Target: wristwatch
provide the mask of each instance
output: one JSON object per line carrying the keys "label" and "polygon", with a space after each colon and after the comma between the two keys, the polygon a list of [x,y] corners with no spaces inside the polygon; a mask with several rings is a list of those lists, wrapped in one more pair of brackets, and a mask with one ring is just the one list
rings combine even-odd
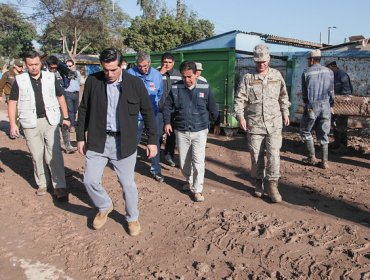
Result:
{"label": "wristwatch", "polygon": [[70,118],[68,116],[67,118],[63,118],[63,120],[70,121]]}

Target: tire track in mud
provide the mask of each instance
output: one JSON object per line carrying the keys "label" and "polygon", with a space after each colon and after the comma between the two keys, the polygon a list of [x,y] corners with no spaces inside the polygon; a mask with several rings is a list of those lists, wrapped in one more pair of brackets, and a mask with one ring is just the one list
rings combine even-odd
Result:
{"label": "tire track in mud", "polygon": [[[269,216],[257,211],[249,213],[244,213],[236,209],[216,211],[216,209],[207,208],[202,216],[198,215],[185,228],[186,235],[194,238],[189,252],[204,250],[205,254],[216,256],[217,262],[222,262],[230,256],[234,259],[243,259],[247,252],[252,252],[253,259],[244,259],[246,262],[232,265],[232,267],[254,267],[246,274],[245,268],[241,271],[229,271],[232,277],[241,277],[249,275],[260,276],[269,275],[283,279],[301,278],[324,279],[328,277],[352,277],[356,279],[366,279],[370,270],[369,253],[370,244],[367,237],[359,237],[357,233],[357,226],[352,227],[341,225],[332,229],[325,225],[317,225],[313,226],[307,221],[286,221]],[[277,245],[267,246],[269,240],[273,240]],[[276,267],[280,269],[276,271],[270,271],[268,267]],[[218,267],[214,262],[213,266]]]}

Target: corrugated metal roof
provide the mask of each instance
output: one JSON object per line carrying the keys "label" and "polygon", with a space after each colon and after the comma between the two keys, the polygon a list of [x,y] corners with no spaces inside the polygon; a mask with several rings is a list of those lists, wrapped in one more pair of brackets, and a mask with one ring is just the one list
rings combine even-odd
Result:
{"label": "corrugated metal roof", "polygon": [[274,35],[261,33],[257,32],[247,32],[238,30],[235,30],[220,34],[201,40],[182,45],[173,49],[176,49],[193,46],[198,44],[212,40],[229,35],[234,33],[236,35],[241,33],[242,34],[257,36],[264,40],[267,43],[275,43],[279,44],[299,47],[310,48],[314,49],[321,48],[324,46],[323,44],[306,41],[300,40],[299,39],[287,38]]}
{"label": "corrugated metal roof", "polygon": [[273,43],[278,43],[287,45],[291,45],[295,46],[304,47],[315,49],[322,48],[323,46],[323,44],[306,41],[296,39],[281,37],[273,35],[265,34],[261,36],[261,37],[265,38],[266,42]]}

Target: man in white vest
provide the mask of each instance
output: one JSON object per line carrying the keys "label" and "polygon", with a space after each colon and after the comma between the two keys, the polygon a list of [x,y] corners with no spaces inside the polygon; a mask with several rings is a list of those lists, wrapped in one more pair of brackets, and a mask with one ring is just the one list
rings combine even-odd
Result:
{"label": "man in white vest", "polygon": [[61,112],[63,116],[62,126],[70,127],[66,102],[63,94],[63,90],[58,81],[56,81],[54,73],[45,72],[41,70],[42,65],[39,53],[35,51],[29,51],[24,54],[24,59],[28,72],[17,76],[11,90],[8,106],[8,110],[10,125],[10,135],[14,137],[19,136],[19,129],[16,123],[16,110],[18,107],[18,113],[19,121],[23,129],[28,147],[33,159],[34,171],[35,180],[38,186],[36,193],[38,195],[43,195],[47,193],[47,187],[52,183],[56,199],[63,202],[68,201],[68,193],[66,189],[66,185],[64,165],[60,144],[60,134],[58,126],[61,121]]}

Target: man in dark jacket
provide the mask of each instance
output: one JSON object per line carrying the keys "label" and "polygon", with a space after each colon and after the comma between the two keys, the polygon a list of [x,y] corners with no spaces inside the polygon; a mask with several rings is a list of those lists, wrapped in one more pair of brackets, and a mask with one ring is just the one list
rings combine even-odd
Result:
{"label": "man in dark jacket", "polygon": [[[163,109],[164,103],[171,89],[172,84],[176,82],[181,80],[181,74],[178,70],[174,68],[175,62],[174,56],[170,53],[163,53],[161,60],[161,66],[158,71],[162,74],[163,82],[163,94],[159,103],[160,127],[159,126],[160,131],[163,131]],[[165,160],[167,164],[173,167],[176,165],[174,161],[174,157],[176,142],[176,137],[174,132],[167,136],[165,144],[165,150],[164,152],[165,156]]]}
{"label": "man in dark jacket", "polygon": [[136,162],[137,147],[138,115],[140,111],[148,131],[148,143],[146,151],[148,158],[154,158],[157,153],[156,139],[157,135],[153,109],[145,87],[141,80],[129,74],[122,72],[121,66],[123,59],[122,54],[113,47],[102,51],[100,55],[100,60],[103,70],[88,77],[85,84],[84,91],[78,114],[77,139],[79,153],[86,156],[86,165],[84,177],[84,183],[88,193],[94,204],[99,210],[93,222],[93,228],[98,229],[104,226],[108,215],[113,209],[113,203],[101,183],[101,178],[106,165],[109,160],[114,167],[123,190],[125,198],[126,217],[128,224],[128,230],[131,237],[139,234],[141,229],[138,219],[139,215],[138,206],[138,193],[134,178],[134,170]]}
{"label": "man in dark jacket", "polygon": [[[338,152],[345,151],[347,147],[347,136],[348,116],[337,115],[333,114],[332,117],[332,123],[334,123],[333,131],[334,137],[334,142],[330,144],[330,149],[333,149],[333,152]],[[335,95],[350,95],[353,93],[353,89],[349,75],[343,70],[337,67],[336,61],[329,62],[326,66],[334,72],[334,91]]]}
{"label": "man in dark jacket", "polygon": [[203,190],[205,167],[205,153],[209,123],[209,119],[215,121],[215,134],[219,134],[219,113],[215,99],[208,84],[196,79],[196,64],[192,61],[185,61],[180,66],[180,71],[182,76],[182,80],[172,85],[171,90],[165,102],[163,112],[164,121],[165,125],[164,129],[168,136],[174,130],[178,144],[181,170],[187,182],[184,186],[182,190],[189,190],[193,193],[193,197],[196,202],[200,202],[204,201]]}

